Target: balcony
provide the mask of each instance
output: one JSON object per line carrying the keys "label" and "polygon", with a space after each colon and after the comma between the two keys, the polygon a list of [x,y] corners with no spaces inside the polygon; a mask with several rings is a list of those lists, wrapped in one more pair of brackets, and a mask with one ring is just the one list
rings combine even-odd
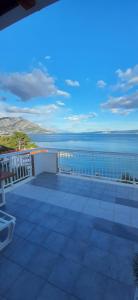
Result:
{"label": "balcony", "polygon": [[[90,153],[66,151],[48,150],[50,152],[34,154],[24,152],[1,156],[1,169],[5,170],[14,171],[14,177],[5,183],[6,187],[6,206],[1,209],[16,217],[16,224],[14,236],[12,243],[0,253],[0,298],[10,300],[41,300],[45,299],[52,300],[62,299],[67,300],[104,300],[129,300],[134,299],[135,288],[132,269],[132,260],[135,253],[138,249],[138,213],[137,156],[130,156],[130,160],[123,159],[122,154],[113,154],[113,158],[108,160],[108,155],[104,153]],[[84,167],[82,157],[88,160],[88,164]],[[111,174],[111,169],[115,162],[116,167]],[[104,163],[101,168],[100,162],[104,156]],[[130,163],[132,167],[130,172]]]}

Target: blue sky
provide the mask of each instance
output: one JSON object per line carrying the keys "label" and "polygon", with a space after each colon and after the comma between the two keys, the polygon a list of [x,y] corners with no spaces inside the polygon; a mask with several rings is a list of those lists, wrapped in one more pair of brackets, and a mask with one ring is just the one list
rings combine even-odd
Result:
{"label": "blue sky", "polygon": [[0,32],[1,45],[0,48],[0,116],[22,117],[39,124],[44,127],[56,130],[65,131],[84,131],[130,129],[138,129],[138,23],[137,19],[138,11],[138,2],[134,0],[132,6],[132,1],[128,0],[116,1],[106,0],[88,1],[72,0],[60,0],[60,1],[37,13],[19,22]]}

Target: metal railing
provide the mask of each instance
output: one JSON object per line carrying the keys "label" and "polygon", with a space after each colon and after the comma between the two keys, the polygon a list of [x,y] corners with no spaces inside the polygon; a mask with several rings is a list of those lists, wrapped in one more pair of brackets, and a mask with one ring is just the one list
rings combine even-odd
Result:
{"label": "metal railing", "polygon": [[58,172],[60,173],[90,177],[94,177],[98,179],[103,179],[122,182],[129,183],[138,184],[138,154],[121,153],[105,152],[92,151],[80,150],[62,149],[50,148],[38,148],[27,151],[15,152],[0,155],[0,171],[12,171],[15,175],[11,178],[4,182],[6,186],[12,183],[18,182],[32,176],[32,156],[35,150],[37,151],[46,150],[50,153],[57,153],[58,163]]}
{"label": "metal railing", "polygon": [[31,154],[26,151],[22,151],[24,152],[14,152],[1,155],[0,156],[0,171],[3,172],[1,171],[13,172],[14,174],[14,176],[9,179],[6,179],[5,182],[5,186],[7,186],[13,183],[15,183],[25,179],[31,176],[32,176],[32,163]]}
{"label": "metal railing", "polygon": [[87,176],[90,177],[95,177],[101,179],[105,179],[123,182],[129,183],[133,183],[138,184],[138,154],[117,153],[109,152],[84,151],[72,150],[65,150],[67,149],[58,151],[58,160],[59,172],[62,173]]}

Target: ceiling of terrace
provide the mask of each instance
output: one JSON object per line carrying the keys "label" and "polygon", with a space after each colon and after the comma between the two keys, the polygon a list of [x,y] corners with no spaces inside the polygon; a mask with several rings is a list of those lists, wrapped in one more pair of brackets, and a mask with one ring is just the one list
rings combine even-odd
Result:
{"label": "ceiling of terrace", "polygon": [[47,6],[59,0],[0,0],[0,30],[3,29],[8,26],[25,17]]}

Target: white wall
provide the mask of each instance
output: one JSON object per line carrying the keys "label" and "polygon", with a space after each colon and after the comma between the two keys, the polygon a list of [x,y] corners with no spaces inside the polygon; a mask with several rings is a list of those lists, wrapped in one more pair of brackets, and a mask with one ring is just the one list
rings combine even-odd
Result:
{"label": "white wall", "polygon": [[55,173],[59,172],[58,171],[58,162],[57,153],[39,153],[34,155],[34,174],[35,176],[40,174],[44,172]]}

